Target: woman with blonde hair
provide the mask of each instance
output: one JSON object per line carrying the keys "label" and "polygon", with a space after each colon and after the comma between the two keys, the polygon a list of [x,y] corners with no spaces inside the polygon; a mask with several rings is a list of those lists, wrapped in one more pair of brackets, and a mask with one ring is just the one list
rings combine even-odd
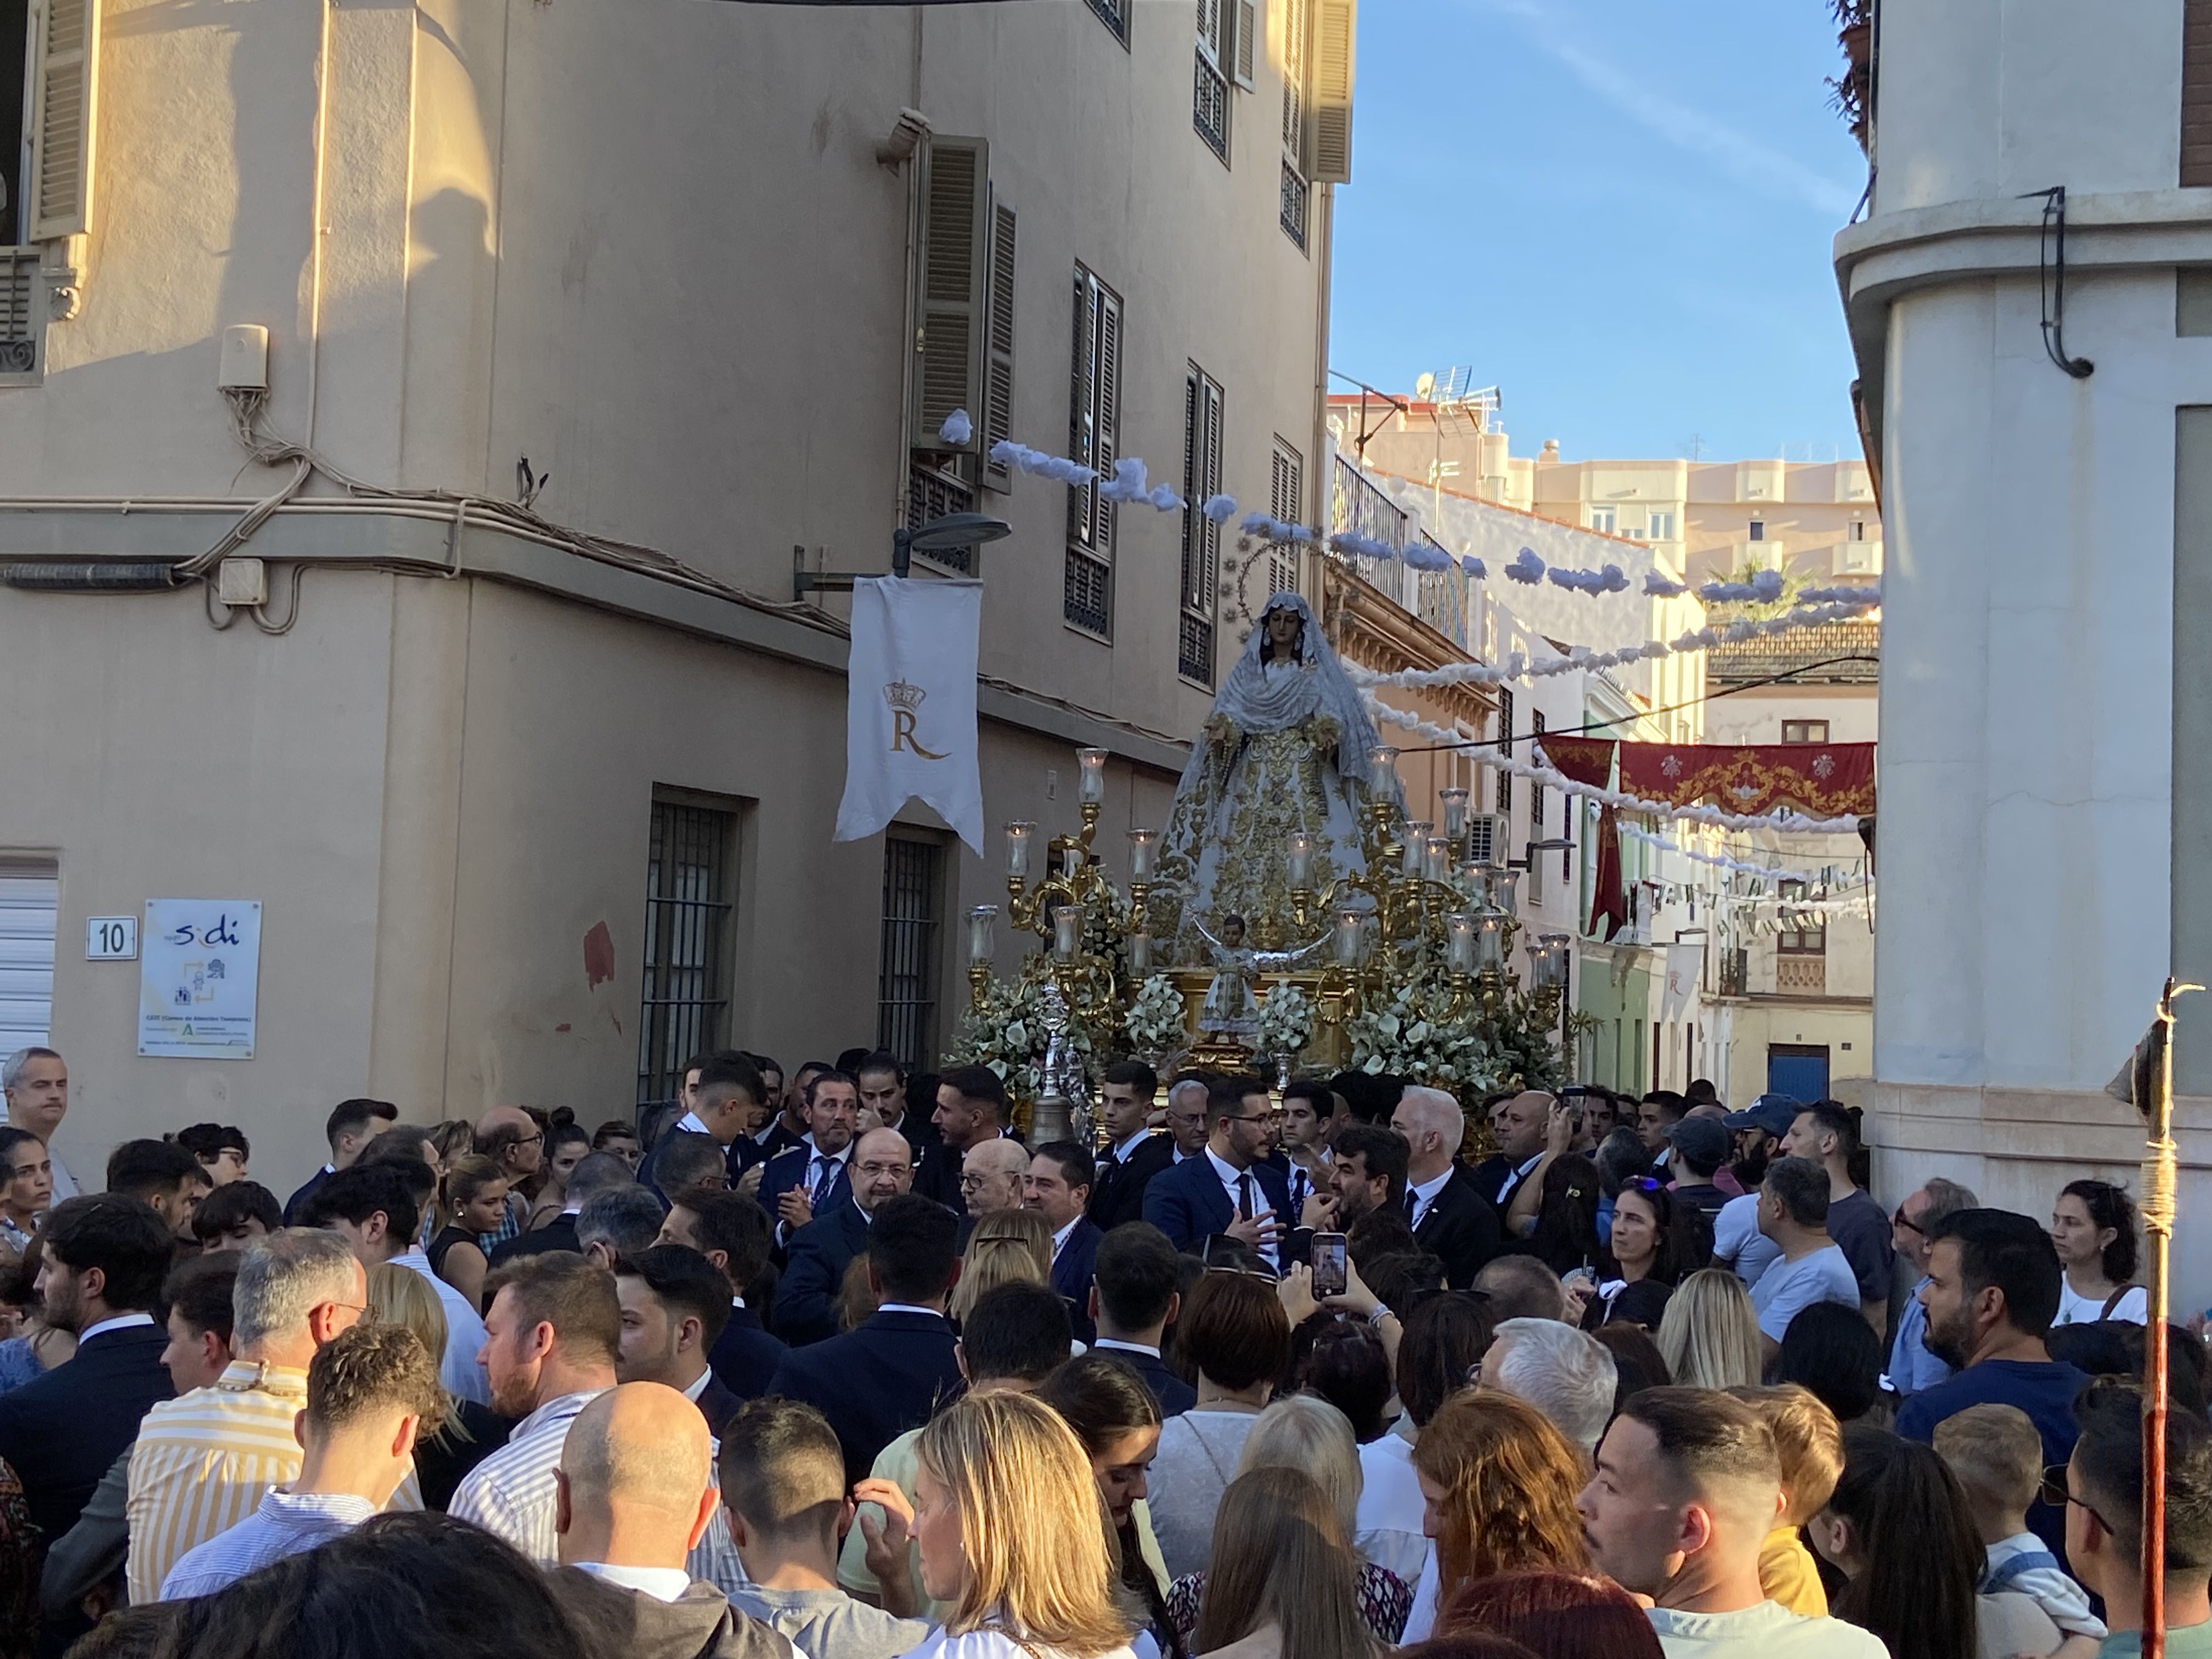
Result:
{"label": "woman with blonde hair", "polygon": [[1081,1441],[1053,1408],[1024,1394],[997,1392],[968,1396],[942,1411],[918,1438],[914,1531],[926,1594],[951,1607],[945,1622],[910,1659],[1132,1659],[1133,1623],[1121,1610],[1106,1509]]}
{"label": "woman with blonde hair", "polygon": [[1676,1386],[1717,1389],[1759,1386],[1763,1376],[1763,1352],[1756,1318],[1747,1293],[1734,1272],[1710,1267],[1686,1276],[1670,1297],[1656,1332],[1656,1344]]}
{"label": "woman with blonde hair", "polygon": [[[463,1477],[486,1456],[505,1444],[511,1425],[483,1405],[447,1394],[446,1415],[434,1431],[427,1426],[419,1435],[415,1453],[416,1475],[425,1508],[443,1511]],[[417,1272],[393,1262],[385,1262],[368,1270],[368,1319],[406,1328],[433,1356],[444,1353],[448,1328],[438,1294]]]}
{"label": "woman with blonde hair", "polygon": [[[1355,1538],[1357,1512],[1363,1486],[1362,1467],[1350,1422],[1334,1406],[1310,1396],[1293,1395],[1273,1401],[1255,1421],[1237,1461],[1236,1473],[1240,1477],[1258,1469],[1284,1468],[1299,1470],[1315,1482],[1336,1519],[1338,1534],[1346,1541]],[[1373,1636],[1387,1644],[1398,1641],[1412,1604],[1413,1588],[1394,1572],[1359,1558],[1355,1547],[1355,1595],[1361,1620]],[[1186,1642],[1193,1639],[1204,1598],[1207,1574],[1202,1570],[1175,1581],[1167,1600],[1170,1615]],[[1223,1541],[1217,1524],[1213,1554],[1219,1559]]]}
{"label": "woman with blonde hair", "polygon": [[1356,1603],[1356,1562],[1338,1510],[1316,1480],[1297,1468],[1279,1465],[1251,1469],[1230,1483],[1214,1528],[1212,1558],[1192,1645],[1202,1659],[1358,1659],[1382,1651]]}
{"label": "woman with blonde hair", "polygon": [[1515,1396],[1486,1387],[1462,1392],[1444,1403],[1424,1430],[1413,1449],[1413,1465],[1425,1504],[1425,1529],[1435,1542],[1437,1575],[1437,1607],[1449,1606],[1462,1584],[1503,1572],[1553,1570],[1583,1575],[1589,1571],[1584,1531],[1575,1498],[1589,1477],[1586,1460],[1541,1412]]}
{"label": "woman with blonde hair", "polygon": [[948,1303],[947,1316],[957,1326],[986,1291],[1011,1281],[1049,1284],[1052,1256],[1051,1229],[1039,1212],[1015,1208],[989,1213],[977,1218],[963,1255],[963,1270]]}

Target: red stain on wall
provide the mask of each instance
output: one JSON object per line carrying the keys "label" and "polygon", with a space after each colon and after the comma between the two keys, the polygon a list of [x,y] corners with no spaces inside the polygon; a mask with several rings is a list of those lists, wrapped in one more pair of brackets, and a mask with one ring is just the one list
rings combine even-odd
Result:
{"label": "red stain on wall", "polygon": [[568,1033],[572,1029],[570,1023],[564,1022],[558,1024],[555,1027],[556,1033]]}
{"label": "red stain on wall", "polygon": [[588,988],[592,988],[602,983],[611,981],[615,975],[615,955],[611,934],[605,922],[595,923],[583,939],[583,956]]}

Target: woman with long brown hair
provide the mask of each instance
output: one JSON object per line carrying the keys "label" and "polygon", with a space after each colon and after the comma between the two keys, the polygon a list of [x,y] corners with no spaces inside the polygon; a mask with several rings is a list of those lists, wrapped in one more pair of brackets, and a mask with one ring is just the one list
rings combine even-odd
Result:
{"label": "woman with long brown hair", "polygon": [[1426,1426],[1414,1449],[1413,1465],[1425,1503],[1425,1529],[1436,1544],[1439,1606],[1448,1606],[1463,1584],[1504,1571],[1554,1571],[1581,1574],[1589,1570],[1583,1527],[1574,1500],[1587,1478],[1586,1461],[1548,1418],[1524,1401],[1492,1388],[1462,1393],[1445,1403]]}
{"label": "woman with long brown hair", "polygon": [[1067,1422],[1085,1447],[1115,1537],[1121,1584],[1167,1659],[1186,1659],[1186,1652],[1165,1600],[1164,1567],[1152,1533],[1146,1505],[1148,1473],[1158,1444],[1162,1419],[1158,1401],[1132,1365],[1109,1351],[1098,1351],[1069,1360],[1038,1385],[1034,1395],[1053,1407]]}
{"label": "woman with long brown hair", "polygon": [[1360,1616],[1356,1601],[1356,1563],[1335,1509],[1316,1480],[1297,1469],[1274,1465],[1241,1474],[1227,1486],[1214,1527],[1212,1556],[1192,1647],[1206,1659],[1362,1659],[1382,1650]]}
{"label": "woman with long brown hair", "polygon": [[964,1397],[933,1419],[918,1438],[914,1536],[919,1547],[923,1588],[931,1598],[951,1607],[944,1624],[911,1659],[1130,1659],[1133,1623],[1120,1609],[1105,1509],[1082,1442],[1051,1407],[1019,1393],[995,1392]]}

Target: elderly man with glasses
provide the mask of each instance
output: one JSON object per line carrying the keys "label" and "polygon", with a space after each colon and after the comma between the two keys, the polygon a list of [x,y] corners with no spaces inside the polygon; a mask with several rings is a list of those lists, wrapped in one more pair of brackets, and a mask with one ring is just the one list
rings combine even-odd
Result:
{"label": "elderly man with glasses", "polygon": [[1948,1215],[1978,1206],[1979,1200],[1970,1188],[1937,1176],[1905,1197],[1893,1216],[1892,1237],[1896,1253],[1911,1267],[1915,1280],[1893,1318],[1894,1335],[1882,1384],[1899,1402],[1950,1378],[1953,1367],[1926,1346],[1923,1339],[1927,1328],[1926,1312],[1920,1301],[1920,1291],[1928,1282],[1929,1256],[1936,1229]]}

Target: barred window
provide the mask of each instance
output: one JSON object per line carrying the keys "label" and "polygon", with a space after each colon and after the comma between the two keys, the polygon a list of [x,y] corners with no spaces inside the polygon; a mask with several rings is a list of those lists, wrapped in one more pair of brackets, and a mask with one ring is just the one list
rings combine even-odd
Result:
{"label": "barred window", "polygon": [[725,1041],[729,1006],[727,926],[734,904],[734,812],[658,797],[652,804],[647,882],[637,1103],[641,1106],[674,1099],[680,1092],[688,1059]]}

